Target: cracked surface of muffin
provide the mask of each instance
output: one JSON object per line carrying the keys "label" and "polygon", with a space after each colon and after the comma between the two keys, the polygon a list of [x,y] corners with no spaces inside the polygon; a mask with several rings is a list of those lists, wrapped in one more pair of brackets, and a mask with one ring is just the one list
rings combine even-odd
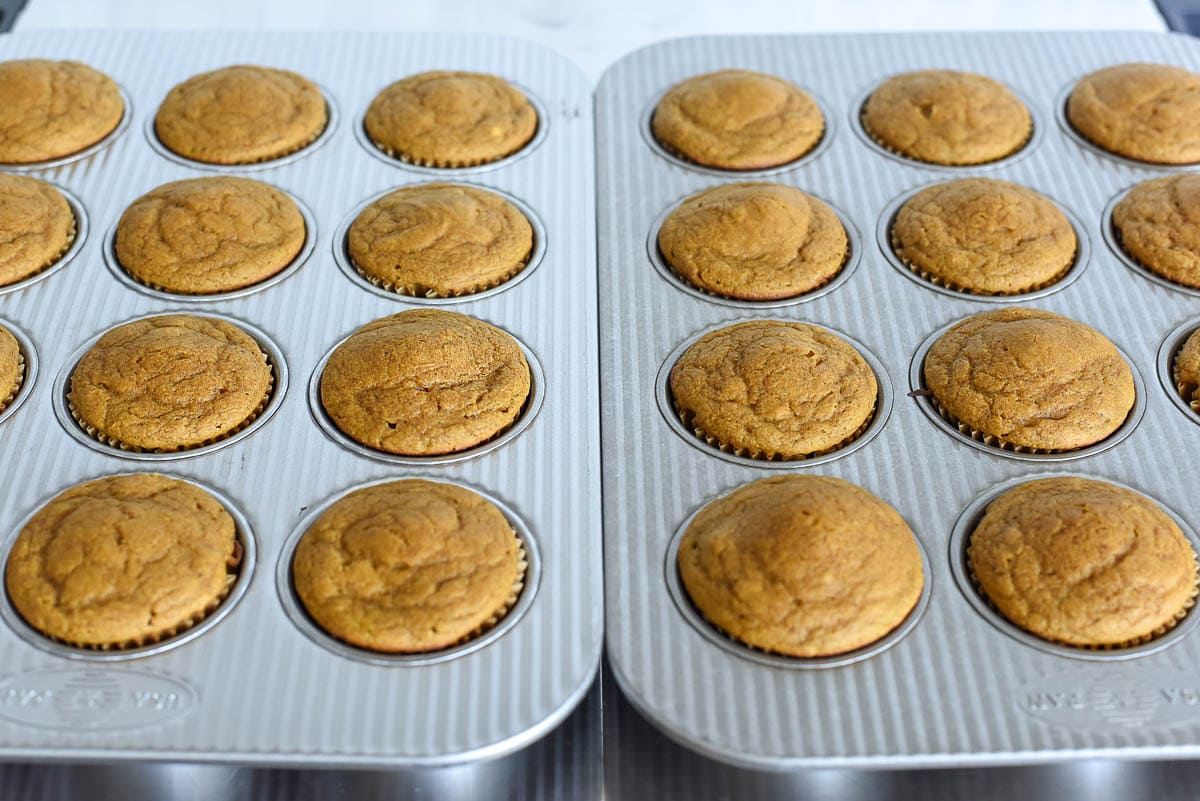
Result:
{"label": "cracked surface of muffin", "polygon": [[1184,286],[1200,288],[1200,176],[1189,173],[1146,180],[1136,185],[1113,208],[1111,220],[1119,245],[1131,259],[1152,272]]}
{"label": "cracked surface of muffin", "polygon": [[0,412],[4,411],[12,402],[20,390],[24,380],[24,359],[18,340],[0,323]]}
{"label": "cracked surface of muffin", "polygon": [[77,231],[74,213],[64,195],[49,183],[32,177],[0,173],[0,287],[13,284],[35,275],[52,266],[65,254],[75,240]]}
{"label": "cracked surface of muffin", "polygon": [[26,59],[0,62],[0,164],[29,164],[71,156],[96,144],[115,130],[127,111],[116,83],[106,75],[81,62]]}

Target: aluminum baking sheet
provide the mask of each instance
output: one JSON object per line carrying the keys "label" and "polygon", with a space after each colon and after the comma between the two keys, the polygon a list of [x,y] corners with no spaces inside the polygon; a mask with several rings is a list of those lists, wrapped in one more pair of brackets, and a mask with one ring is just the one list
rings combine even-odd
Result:
{"label": "aluminum baking sheet", "polygon": [[[1149,493],[1194,527],[1200,524],[1200,417],[1183,413],[1158,379],[1157,352],[1168,335],[1200,326],[1196,297],[1148,280],[1115,256],[1103,233],[1105,207],[1129,185],[1165,172],[1096,153],[1064,133],[1057,108],[1069,86],[1087,72],[1122,61],[1162,61],[1200,70],[1200,42],[1184,36],[1127,33],[709,37],[670,41],[635,52],[608,70],[597,91],[597,113],[602,396],[608,649],[614,673],[632,702],[656,725],[693,749],[726,761],[762,768],[833,766],[903,767],[1037,762],[1101,756],[1148,759],[1200,756],[1200,639],[1193,629],[1166,648],[1135,658],[1081,659],[1049,652],[1008,636],[972,606],[952,577],[951,533],[964,509],[1004,481],[1065,471],[1113,480]],[[767,665],[711,642],[677,607],[668,588],[670,540],[699,506],[749,481],[779,473],[714,457],[677,434],[660,413],[654,382],[670,353],[690,336],[720,323],[755,317],[807,321],[833,328],[862,343],[882,361],[895,392],[894,409],[876,438],[844,457],[792,471],[844,477],[882,496],[909,521],[931,560],[929,606],[911,630],[886,650],[849,665],[800,671]],[[902,274],[888,262],[872,235],[895,199],[923,184],[983,174],[1028,185],[1056,200],[1077,220],[1090,253],[1072,284],[1023,303],[1081,319],[1105,333],[1129,356],[1143,379],[1145,413],[1128,438],[1108,450],[1070,461],[1024,461],[978,449],[945,434],[920,407],[929,401],[908,396],[910,361],[928,335],[958,318],[996,308],[996,303],[943,294]],[[698,190],[752,176],[699,170],[671,159],[647,143],[648,108],[675,81],[719,68],[749,68],[789,78],[821,100],[830,122],[823,152],[792,169],[772,171],[765,179],[795,185],[830,202],[860,231],[861,262],[843,286],[806,302],[762,308],[730,307],[684,291],[661,274],[647,254],[647,236],[664,210]],[[1026,153],[984,168],[937,168],[883,155],[859,134],[858,109],[873,86],[897,71],[942,67],[977,71],[1006,82],[1029,103],[1037,130]]]}
{"label": "aluminum baking sheet", "polygon": [[[0,59],[37,57],[81,59],[114,77],[129,98],[128,121],[113,142],[88,158],[33,173],[70,190],[89,215],[89,234],[68,266],[0,299],[0,318],[28,334],[38,354],[39,375],[20,407],[0,427],[0,536],[7,543],[21,520],[49,497],[72,484],[101,475],[150,469],[190,479],[223,493],[245,516],[257,544],[257,564],[242,598],[219,623],[182,646],[132,660],[97,662],[46,653],[0,623],[0,759],[220,761],[261,765],[388,766],[456,762],[512,751],[552,728],[580,700],[597,671],[602,640],[592,97],[587,80],[570,62],[540,47],[495,37],[420,34],[57,32],[0,37]],[[542,406],[526,430],[484,456],[451,464],[390,465],[352,452],[325,435],[312,417],[305,390],[318,363],[332,346],[360,325],[418,303],[367,291],[338,268],[334,233],[358,204],[395,186],[440,180],[435,172],[403,168],[369,152],[354,131],[373,95],[392,80],[427,69],[479,70],[502,75],[528,91],[543,111],[537,146],[496,168],[454,171],[443,178],[497,189],[521,201],[538,216],[545,250],[536,271],[502,291],[447,307],[491,321],[513,333],[542,365]],[[322,645],[288,617],[275,580],[286,541],[308,512],[355,484],[414,475],[461,483],[494,497],[526,528],[541,566],[533,596],[514,625],[483,646],[431,664],[361,659]],[[319,147],[249,174],[291,192],[313,214],[315,247],[295,274],[261,291],[197,304],[133,289],[105,265],[106,236],[128,203],[163,182],[219,172],[165,158],[151,145],[148,121],[171,86],[198,72],[240,62],[294,69],[320,84],[338,119]],[[277,344],[291,376],[285,397],[273,417],[245,439],[203,455],[149,463],[98,451],[73,439],[55,419],[55,379],[81,344],[113,325],[151,312],[219,313],[256,327]]]}

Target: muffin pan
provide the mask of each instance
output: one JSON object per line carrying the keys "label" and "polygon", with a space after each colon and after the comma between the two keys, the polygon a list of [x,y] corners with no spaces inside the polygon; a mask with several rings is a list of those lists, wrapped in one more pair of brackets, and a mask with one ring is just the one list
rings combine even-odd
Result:
{"label": "muffin pan", "polygon": [[[1194,321],[1171,336],[1195,328],[1194,298],[1142,279],[1103,245],[1107,203],[1120,190],[1163,171],[1096,154],[1054,125],[1064,86],[1099,67],[1127,61],[1162,61],[1200,70],[1200,41],[1183,37],[1125,33],[710,37],[659,43],[626,57],[607,72],[597,91],[600,299],[603,449],[612,463],[604,471],[607,651],[614,674],[632,704],[672,738],[707,756],[754,768],[958,766],[1064,760],[1105,756],[1138,759],[1200,757],[1200,647],[1194,607],[1178,628],[1134,653],[1104,656],[1069,648],[1047,648],[1004,634],[956,588],[951,537],[964,509],[979,507],[1003,482],[1048,475],[1064,466],[976,448],[936,429],[925,397],[907,397],[909,370],[929,334],[966,316],[996,307],[991,298],[945,293],[894,268],[876,246],[863,248],[861,263],[844,284],[799,304],[730,307],[663,279],[648,253],[648,237],[663,209],[696,192],[747,175],[703,170],[665,156],[649,143],[648,108],[666,88],[690,76],[726,67],[748,68],[789,79],[820,97],[831,126],[818,154],[768,177],[828,200],[859,232],[877,232],[890,221],[896,199],[934,181],[981,174],[1029,186],[1063,205],[1090,253],[1053,291],[1004,301],[1056,311],[1095,327],[1114,341],[1143,380],[1123,440],[1073,455],[1070,470],[1132,486],[1160,502],[1193,527],[1200,525],[1200,467],[1195,462],[1200,426],[1177,410],[1172,391],[1153,380],[1160,344],[1185,318]],[[897,393],[893,410],[876,437],[838,459],[788,463],[790,470],[838,476],[864,487],[896,507],[913,528],[928,557],[928,606],[902,637],[856,661],[788,660],[733,647],[697,615],[675,584],[672,546],[681,526],[711,497],[774,473],[775,463],[733,462],[679,435],[660,411],[659,371],[679,345],[699,331],[739,319],[784,319],[820,324],[847,334],[877,356]],[[1034,139],[1014,157],[978,167],[944,168],[892,157],[864,142],[856,121],[867,88],[900,71],[940,67],[973,71],[1001,80],[1028,103],[1035,122]]]}
{"label": "muffin pan", "polygon": [[[22,340],[30,366],[25,388],[0,425],[0,543],[10,543],[26,517],[55,492],[94,477],[156,468],[207,487],[244,516],[238,527],[257,541],[257,570],[244,569],[238,603],[223,603],[219,626],[205,621],[168,647],[101,655],[54,644],[5,613],[0,621],[0,757],[9,760],[129,761],[164,760],[264,765],[396,767],[464,762],[514,751],[556,726],[583,696],[597,674],[602,642],[600,490],[592,96],[587,80],[563,58],[532,45],[493,37],[405,34],[56,32],[2,37],[0,58],[74,58],[103,70],[124,86],[132,102],[121,132],[96,157],[37,174],[70,190],[98,230],[109,231],[132,200],[162,183],[213,171],[253,175],[289,193],[308,207],[308,261],[249,291],[199,298],[155,294],[127,280],[103,237],[82,237],[70,265],[0,299],[0,314]],[[414,298],[378,294],[347,278],[334,259],[336,226],[364,199],[399,186],[438,180],[465,180],[520,200],[537,221],[543,263],[500,291],[462,299],[453,308],[509,330],[526,347],[536,386],[520,428],[469,460],[440,465],[383,464],[334,443],[313,420],[304,388],[326,353],[346,334],[375,319],[420,305]],[[290,538],[310,520],[313,512],[348,487],[417,474],[478,490],[497,502],[525,539],[531,571],[518,605],[493,629],[465,646],[411,660],[369,658],[326,645],[290,604]],[[131,454],[76,442],[74,421],[55,422],[67,376],[88,339],[130,318],[172,312],[230,317],[276,351],[275,414],[213,448],[172,453],[170,465],[147,464]],[[413,73],[446,66],[497,74],[515,81],[539,101],[541,141],[515,158],[477,172],[416,170],[376,158],[351,130],[380,84]],[[161,152],[148,126],[167,90],[195,73],[239,62],[294,69],[320,84],[335,117],[319,140],[289,157],[232,169],[184,162]]]}

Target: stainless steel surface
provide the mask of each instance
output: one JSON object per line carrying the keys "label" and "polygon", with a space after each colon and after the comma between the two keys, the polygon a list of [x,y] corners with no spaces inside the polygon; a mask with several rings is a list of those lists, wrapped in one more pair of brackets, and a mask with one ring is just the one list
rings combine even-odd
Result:
{"label": "stainless steel surface", "polygon": [[[1158,345],[1181,320],[1196,317],[1194,298],[1141,279],[1101,245],[1104,207],[1119,190],[1162,171],[1126,164],[1081,147],[1053,123],[1062,88],[1089,71],[1123,61],[1164,61],[1200,69],[1200,41],[1177,36],[1116,33],[1058,34],[771,36],[683,39],[657,44],[627,56],[608,71],[597,91],[598,197],[608,200],[598,210],[602,344],[605,537],[609,660],[631,703],[662,730],[694,751],[739,765],[773,769],[925,767],[1041,763],[1104,757],[1146,760],[1200,756],[1200,641],[1194,631],[1167,649],[1117,663],[1084,661],[1052,654],[1008,637],[982,618],[953,586],[948,541],[961,510],[1005,479],[1050,473],[1056,466],[985,453],[947,436],[922,412],[922,399],[900,397],[878,437],[846,458],[795,470],[842,477],[863,486],[895,506],[913,527],[931,560],[929,608],[914,628],[890,649],[850,666],[809,670],[774,669],[733,655],[697,632],[673,602],[662,570],[671,538],[685,518],[706,501],[771,472],[715,458],[676,435],[657,409],[655,376],[670,352],[694,333],[716,324],[755,317],[819,322],[859,340],[881,359],[895,388],[906,387],[912,356],[931,331],[995,305],[939,293],[898,273],[874,247],[843,287],[805,304],[755,311],[731,309],[683,292],[661,277],[647,256],[647,233],[664,208],[704,188],[745,178],[740,173],[711,174],[665,158],[647,143],[646,109],[670,84],[724,66],[754,69],[789,78],[821,98],[834,125],[823,154],[770,177],[826,198],[862,232],[872,232],[889,204],[907,190],[977,170],[942,170],[881,155],[852,131],[864,94],[897,71],[936,67],[968,69],[1002,80],[1028,101],[1041,133],[1021,156],[986,169],[987,175],[1031,186],[1071,209],[1094,246],[1088,269],[1063,291],[1018,303],[1059,312],[1094,326],[1114,340],[1144,377],[1153,375]],[[1072,463],[1072,470],[1134,486],[1167,504],[1194,527],[1200,520],[1200,426],[1181,415],[1159,381],[1146,380],[1140,390],[1146,416],[1126,440]],[[675,780],[706,789],[706,773]]]}
{"label": "stainless steel surface", "polygon": [[[320,146],[254,169],[254,175],[295,195],[312,210],[319,240],[309,260],[288,279],[261,292],[198,305],[258,327],[279,346],[296,386],[262,428],[228,447],[154,467],[217,489],[242,511],[258,539],[259,565],[240,603],[219,624],[178,648],[118,664],[85,664],[35,648],[8,625],[0,625],[0,758],[11,760],[213,762],[262,766],[357,767],[441,765],[508,754],[554,728],[586,693],[599,663],[602,633],[592,97],[587,80],[563,58],[537,47],[496,37],[439,34],[58,32],[0,37],[0,59],[36,57],[80,59],[115,77],[133,100],[127,128],[91,158],[39,173],[77,195],[97,231],[108,231],[131,201],[163,182],[212,172],[163,157],[144,135],[159,103],[173,85],[200,71],[247,62],[293,69],[316,81],[343,115]],[[380,85],[435,67],[494,72],[530,89],[541,101],[547,135],[528,155],[469,179],[523,200],[539,217],[546,233],[544,263],[522,283],[487,298],[466,300],[454,308],[503,327],[525,344],[544,369],[544,404],[529,427],[491,453],[454,465],[405,467],[365,458],[330,441],[312,419],[303,387],[330,346],[361,325],[415,304],[365,291],[335,265],[330,235],[356,204],[389,188],[432,180],[429,174],[385,163],[366,150],[351,129]],[[288,619],[274,579],[286,540],[305,514],[349,486],[417,473],[481,489],[503,502],[529,529],[541,560],[541,580],[524,615],[488,645],[434,665],[384,665],[346,657],[315,643]],[[0,300],[0,316],[30,334],[43,369],[27,400],[0,428],[0,537],[5,538],[54,491],[95,476],[145,469],[123,454],[101,453],[76,441],[54,421],[54,379],[89,336],[135,316],[179,309],[183,301],[154,298],[119,281],[105,265],[103,237],[91,237],[68,268]]]}

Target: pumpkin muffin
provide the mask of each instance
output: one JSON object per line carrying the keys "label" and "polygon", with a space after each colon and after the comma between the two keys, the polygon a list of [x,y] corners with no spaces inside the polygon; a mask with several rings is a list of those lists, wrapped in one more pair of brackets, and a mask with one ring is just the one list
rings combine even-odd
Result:
{"label": "pumpkin muffin", "polygon": [[1033,291],[1051,285],[1064,277],[1073,264],[1078,247],[1076,232],[1063,212],[1052,202],[1032,189],[1008,182],[984,178],[966,178],[930,186],[903,203],[891,227],[891,239],[895,253],[906,266],[930,282],[962,292],[987,295],[1010,295]]}
{"label": "pumpkin muffin", "polygon": [[733,324],[704,335],[686,350],[671,369],[669,382],[674,404],[685,426],[713,446],[752,458],[793,460],[818,455],[841,448],[860,435],[873,418],[879,389],[874,372],[856,349],[836,334],[807,324],[768,320],[754,320]]}
{"label": "pumpkin muffin", "polygon": [[1029,110],[1005,85],[985,76],[953,70],[922,70],[893,76],[878,86],[865,102],[861,120],[866,133],[885,149],[917,161],[950,166],[979,165],[1008,157],[1024,147],[1032,135],[1033,125]]}
{"label": "pumpkin muffin", "polygon": [[526,404],[531,389],[531,371],[519,344],[511,335],[481,320],[453,312],[427,309],[406,311],[373,321],[357,330],[332,352],[319,381],[322,406],[338,429],[357,443],[387,453],[405,456],[435,456],[463,451],[494,439],[514,424]]}
{"label": "pumpkin muffin", "polygon": [[182,315],[166,315],[128,322],[105,333],[77,363],[69,379],[68,402],[72,414],[89,435],[105,444],[123,449],[145,451],[179,451],[204,445],[237,433],[257,418],[269,400],[274,384],[273,370],[259,344],[242,329],[224,320]]}
{"label": "pumpkin muffin", "polygon": [[346,249],[357,272],[373,284],[404,295],[420,297],[454,297],[472,294],[500,285],[526,267],[534,246],[533,230],[528,218],[513,204],[494,192],[457,184],[428,184],[400,188],[374,201],[358,215],[347,232]]}
{"label": "pumpkin muffin", "polygon": [[658,235],[658,246],[664,260],[676,274],[694,286],[716,296],[756,301],[776,300],[799,296],[825,285],[841,271],[850,253],[846,230],[835,212],[826,203],[793,187],[767,183],[741,183],[714,187],[689,197],[665,219]]}
{"label": "pumpkin muffin", "polygon": [[114,131],[126,112],[118,86],[106,75],[80,62],[27,59],[0,62],[0,164],[30,164],[67,157],[91,147]]}
{"label": "pumpkin muffin", "polygon": [[1200,175],[1186,173],[1147,180],[1135,186],[1113,208],[1111,223],[1119,245],[1131,259],[1152,272],[1184,286],[1200,288]]}
{"label": "pumpkin muffin", "polygon": [[355,646],[382,653],[409,654],[441,650],[479,635],[502,619],[521,594],[527,565],[523,545],[509,521],[495,505],[474,492],[458,486],[418,479],[405,479],[360,489],[333,503],[304,534],[294,553],[292,572],[294,588],[308,614],[327,634]]}
{"label": "pumpkin muffin", "polygon": [[812,97],[789,81],[773,76],[746,70],[723,70],[692,77],[673,86],[660,100],[654,112],[651,125],[655,138],[671,153],[700,165],[728,170],[757,170],[779,166],[799,159],[817,146],[825,132],[824,116]]}
{"label": "pumpkin muffin", "polygon": [[1189,404],[1193,410],[1200,412],[1200,328],[1191,334],[1176,355],[1174,360],[1173,371],[1176,387],[1180,394]]}
{"label": "pumpkin muffin", "polygon": [[537,112],[524,94],[503,79],[489,74],[454,71],[432,71],[406,77],[389,85],[374,98],[364,117],[364,129],[371,141],[386,154],[405,162],[423,166],[456,168],[473,166],[497,161],[518,151],[533,139],[539,123]]}
{"label": "pumpkin muffin", "polygon": [[74,242],[76,234],[76,220],[70,205],[61,192],[47,182],[31,177],[0,173],[0,287],[16,283],[39,273],[54,265],[66,252]]}
{"label": "pumpkin muffin", "polygon": [[155,117],[155,133],[163,145],[180,156],[204,163],[224,165],[251,164],[280,158],[300,150],[315,141],[325,129],[329,120],[326,101],[315,84],[294,72],[257,66],[238,65],[199,74],[174,87],[166,96]]}
{"label": "pumpkin muffin", "polygon": [[25,360],[18,342],[12,334],[4,326],[0,325],[0,412],[4,411],[13,401],[24,383],[25,365]]}
{"label": "pumpkin muffin", "polygon": [[114,247],[118,262],[136,280],[153,288],[187,295],[206,295],[232,291],[262,282],[291,265],[303,247],[307,234],[305,221],[295,202],[284,192],[268,184],[244,178],[223,176],[190,179],[164,184],[134,201],[123,213],[116,230]]}
{"label": "pumpkin muffin", "polygon": [[216,609],[233,585],[242,554],[233,517],[211,494],[187,482],[150,472],[102,478],[77,485],[56,496],[38,511],[18,534],[5,567],[6,589],[14,607],[26,623],[51,639],[89,649],[127,648],[153,643],[190,628]]}
{"label": "pumpkin muffin", "polygon": [[1102,481],[1070,477],[1032,480],[1008,491],[992,502],[970,537],[968,555],[970,570],[983,595],[1005,618],[1024,630],[1046,640],[1089,648],[1121,647],[1147,641],[1173,627],[1195,602],[1197,578],[1194,549],[1176,523],[1152,500],[1136,492]]}
{"label": "pumpkin muffin", "polygon": [[1200,114],[1200,75],[1179,67],[1162,64],[1126,63],[1102,69],[1086,76],[1078,82],[1067,100],[1067,117],[1073,128],[1093,144],[1118,155],[1146,162],[1168,164],[1188,164],[1200,161],[1200,137],[1196,132],[1195,121]]}
{"label": "pumpkin muffin", "polygon": [[926,384],[943,415],[962,430],[987,443],[1024,451],[1068,451],[1092,445],[1111,435],[1124,423],[1136,400],[1132,371],[1112,342],[1091,327],[1052,312],[1017,307],[976,314],[957,323],[934,343],[926,356],[923,369]]}
{"label": "pumpkin muffin", "polygon": [[706,505],[690,523],[679,544],[678,563],[682,582],[690,599],[707,620],[733,639],[767,652],[804,658],[836,656],[870,645],[901,625],[919,601],[925,580],[921,555],[912,531],[895,509],[872,493],[836,477],[789,475],[754,481]]}

